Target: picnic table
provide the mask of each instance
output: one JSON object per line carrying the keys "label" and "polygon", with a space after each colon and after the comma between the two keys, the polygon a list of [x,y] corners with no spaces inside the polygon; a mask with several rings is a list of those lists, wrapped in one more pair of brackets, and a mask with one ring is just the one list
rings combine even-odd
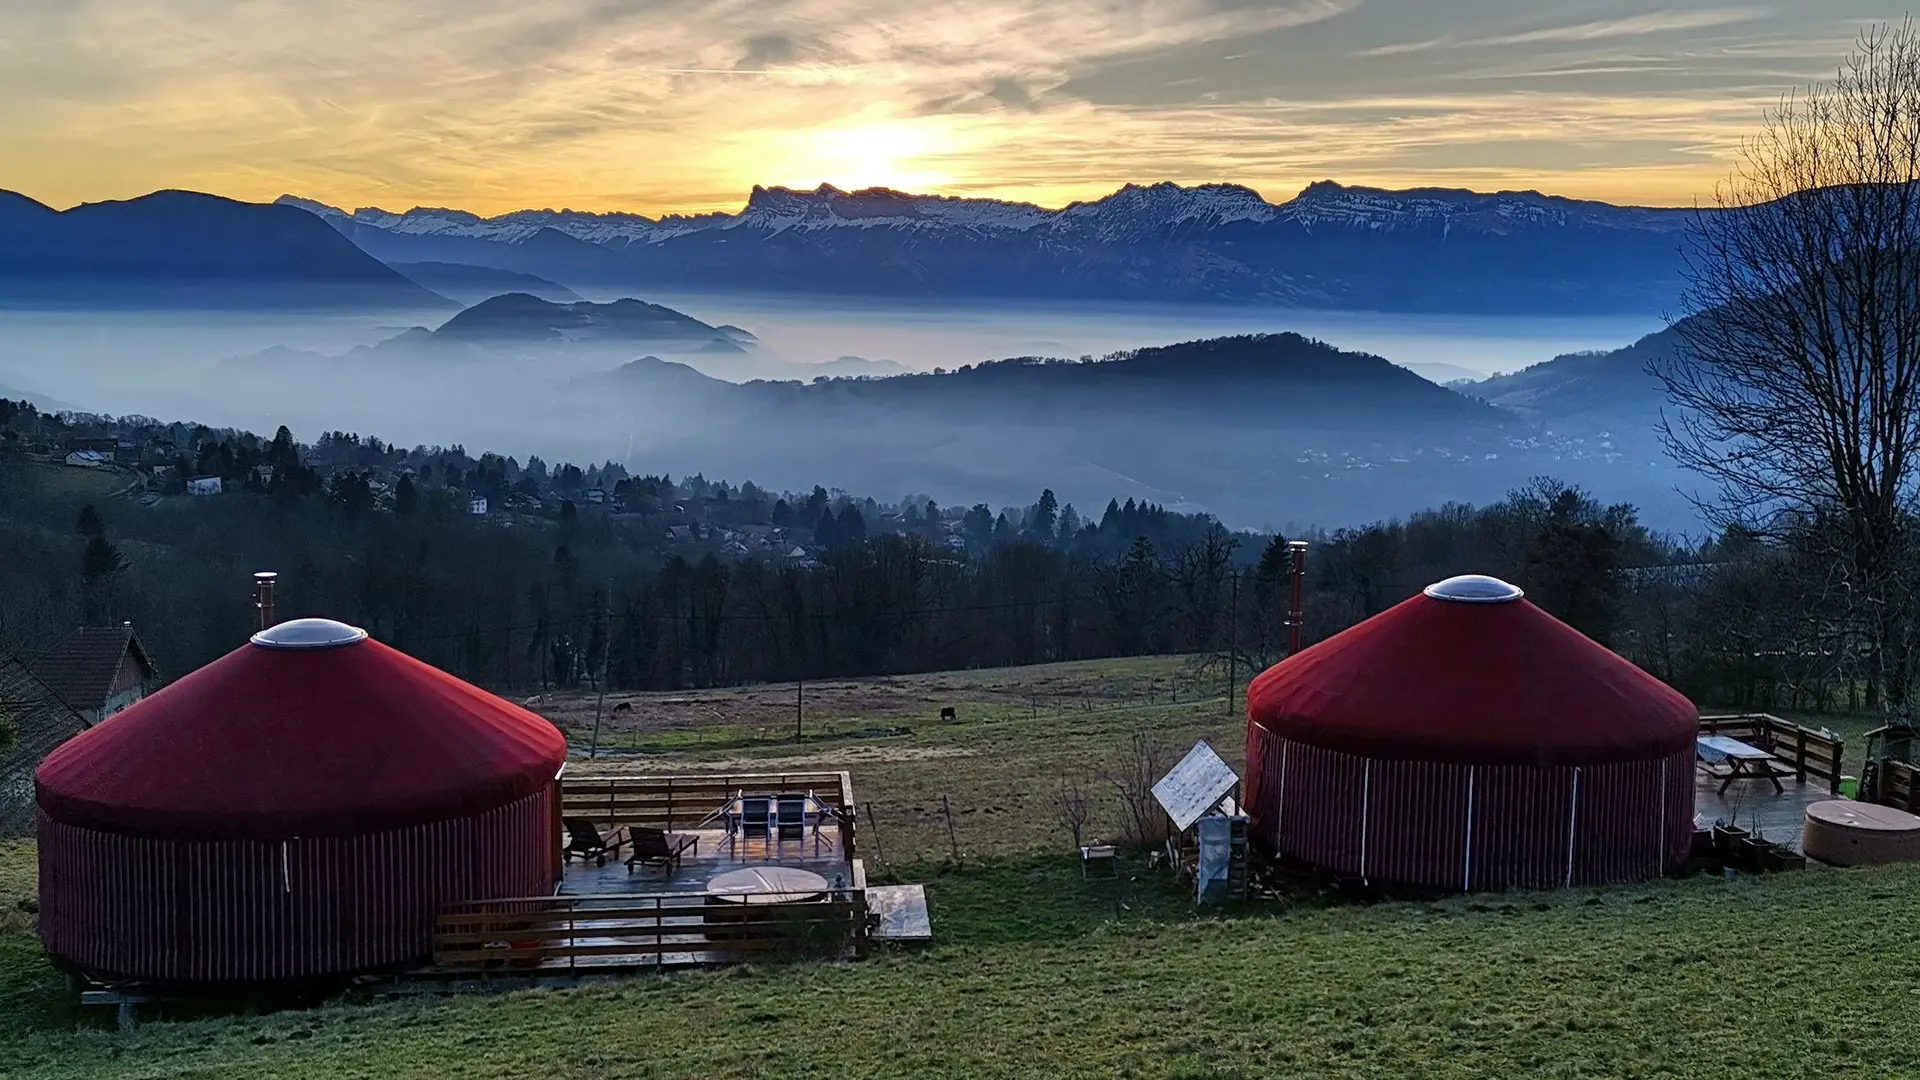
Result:
{"label": "picnic table", "polygon": [[1770,753],[1727,735],[1714,734],[1698,736],[1696,744],[1697,759],[1709,766],[1725,765],[1727,771],[1718,775],[1724,777],[1719,790],[1722,795],[1731,783],[1740,779],[1765,779],[1771,782],[1777,794],[1784,792],[1779,778],[1794,773]]}

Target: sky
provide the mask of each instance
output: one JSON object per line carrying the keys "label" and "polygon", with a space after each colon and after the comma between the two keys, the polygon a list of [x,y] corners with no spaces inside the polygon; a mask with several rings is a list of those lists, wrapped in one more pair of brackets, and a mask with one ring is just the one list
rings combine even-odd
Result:
{"label": "sky", "polygon": [[1125,182],[1239,182],[1279,202],[1311,182],[1519,189],[1662,206],[1706,200],[1767,108],[1793,87],[1829,77],[1862,27],[1900,13],[1851,0],[1779,0],[1771,5],[1511,0],[595,0],[6,0],[0,3],[0,185],[60,207],[176,186],[262,201],[289,192],[343,206],[455,206],[486,214],[536,207],[664,213],[738,209],[752,185],[869,187],[1017,199],[1053,206],[1106,194]]}

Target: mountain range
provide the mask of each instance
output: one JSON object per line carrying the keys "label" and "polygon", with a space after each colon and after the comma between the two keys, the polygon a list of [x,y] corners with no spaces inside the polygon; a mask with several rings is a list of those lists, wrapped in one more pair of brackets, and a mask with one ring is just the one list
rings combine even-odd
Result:
{"label": "mountain range", "polygon": [[0,191],[0,299],[17,303],[87,306],[178,306],[397,309],[446,309],[455,303],[423,287],[369,255],[312,216],[292,207],[246,203],[193,192],[163,191],[130,200],[85,204],[61,212],[17,193]]}
{"label": "mountain range", "polygon": [[1670,306],[1679,286],[1679,249],[1692,211],[1623,207],[1526,192],[1390,191],[1320,182],[1277,204],[1238,184],[1126,186],[1104,198],[1055,209],[999,200],[919,195],[883,190],[754,188],[740,212],[660,217],[532,209],[488,218],[453,209],[344,210],[289,195],[265,205],[176,190],[57,211],[22,195],[0,191],[0,300],[71,303],[208,303],[220,306],[442,308],[468,303],[511,290],[569,303],[584,289],[816,293],[935,300],[1027,298],[1235,303],[1333,309],[1451,313],[1652,312]]}
{"label": "mountain range", "polygon": [[1250,188],[1231,184],[1127,186],[1102,199],[1051,209],[1016,202],[909,194],[880,188],[846,192],[825,184],[811,191],[755,187],[741,212],[653,218],[633,214],[530,210],[490,217],[444,208],[346,210],[287,195],[279,202],[313,212],[369,253],[389,262],[443,261],[533,274],[572,286],[825,293],[898,298],[1026,298],[1232,302],[1323,308],[1461,313],[1659,311],[1670,305],[1679,285],[1679,248],[1692,211],[1623,207],[1526,192],[1477,193],[1442,189],[1392,191],[1320,182],[1283,203],[1270,203]]}

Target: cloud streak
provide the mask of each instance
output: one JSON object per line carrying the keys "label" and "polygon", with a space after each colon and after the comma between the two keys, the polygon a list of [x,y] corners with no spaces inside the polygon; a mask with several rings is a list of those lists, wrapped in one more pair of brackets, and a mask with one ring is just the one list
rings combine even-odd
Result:
{"label": "cloud streak", "polygon": [[1448,35],[1417,41],[1384,45],[1358,51],[1355,56],[1376,57],[1407,55],[1449,48],[1480,48],[1552,43],[1580,43],[1708,29],[1765,18],[1770,12],[1761,8],[1718,8],[1699,11],[1674,11],[1649,13],[1621,18],[1542,28],[1484,37],[1461,39]]}

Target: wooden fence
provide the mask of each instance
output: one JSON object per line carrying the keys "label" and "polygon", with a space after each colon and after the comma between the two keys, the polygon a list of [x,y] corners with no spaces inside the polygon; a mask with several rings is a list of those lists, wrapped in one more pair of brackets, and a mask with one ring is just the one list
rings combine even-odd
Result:
{"label": "wooden fence", "polygon": [[1809,777],[1827,781],[1830,792],[1837,795],[1845,765],[1845,741],[1836,735],[1805,727],[1772,715],[1763,713],[1701,716],[1702,733],[1727,735],[1766,751],[1794,768],[1796,779],[1805,782]]}
{"label": "wooden fence", "polygon": [[445,907],[436,922],[433,963],[435,974],[515,974],[605,972],[699,964],[721,964],[767,956],[839,956],[862,953],[870,931],[864,864],[853,860],[851,885],[816,902],[752,904],[727,900],[724,893],[699,892],[578,896],[564,895],[465,902]]}

